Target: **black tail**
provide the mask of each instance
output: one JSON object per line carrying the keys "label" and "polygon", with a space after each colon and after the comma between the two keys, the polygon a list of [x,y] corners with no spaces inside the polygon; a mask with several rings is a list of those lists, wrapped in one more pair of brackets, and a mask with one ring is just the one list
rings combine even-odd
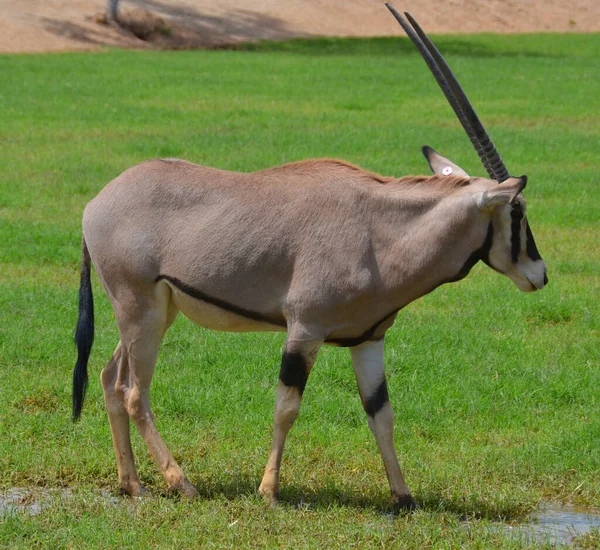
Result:
{"label": "black tail", "polygon": [[82,259],[79,298],[79,313],[75,336],[78,353],[78,358],[73,373],[73,410],[72,415],[73,421],[77,421],[81,413],[88,382],[87,366],[94,338],[94,320],[93,297],[91,283],[91,261],[85,240],[82,238]]}

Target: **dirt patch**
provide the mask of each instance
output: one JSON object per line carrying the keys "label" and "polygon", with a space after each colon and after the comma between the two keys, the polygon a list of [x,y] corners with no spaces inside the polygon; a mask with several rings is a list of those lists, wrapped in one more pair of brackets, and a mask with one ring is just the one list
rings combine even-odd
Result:
{"label": "dirt patch", "polygon": [[105,14],[99,12],[93,18],[96,23],[103,25],[113,25],[130,32],[139,39],[149,42],[155,42],[162,36],[169,38],[173,33],[173,26],[167,23],[164,19],[145,9],[137,8],[131,11],[125,11],[119,15],[118,21],[111,22]]}
{"label": "dirt patch", "polygon": [[[246,41],[265,39],[281,40],[298,37],[333,36],[378,36],[403,34],[380,0],[224,0],[217,2],[206,0],[122,0],[120,9],[123,19],[130,21],[127,29],[111,24],[102,24],[102,16],[106,7],[106,0],[0,0],[0,52],[31,52],[91,50],[103,47],[146,48],[176,48],[219,47]],[[409,11],[432,33],[459,33],[492,32],[509,33],[551,31],[570,32],[600,32],[600,2],[596,0],[578,0],[568,3],[560,0],[448,0],[442,3],[435,0],[395,0],[397,9]]]}

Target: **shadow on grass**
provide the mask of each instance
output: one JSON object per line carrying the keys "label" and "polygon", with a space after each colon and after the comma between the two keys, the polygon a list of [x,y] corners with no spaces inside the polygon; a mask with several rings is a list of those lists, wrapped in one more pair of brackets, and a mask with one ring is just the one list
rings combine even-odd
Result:
{"label": "shadow on grass", "polygon": [[[308,508],[314,510],[322,510],[343,507],[385,514],[395,513],[388,491],[382,486],[373,487],[369,492],[360,492],[349,486],[341,486],[331,483],[316,487],[300,483],[282,484],[280,495],[280,505],[293,508]],[[503,522],[523,520],[532,510],[530,506],[524,503],[510,502],[501,502],[495,503],[470,497],[451,499],[430,495],[421,495],[417,493],[413,495],[420,509],[427,512],[452,514],[461,520],[484,519]],[[240,476],[226,480],[209,479],[197,480],[195,485],[202,499],[211,499],[224,498],[228,500],[235,500],[242,497],[259,498],[258,489],[261,479]]]}
{"label": "shadow on grass", "polygon": [[[327,509],[334,507],[346,507],[383,513],[389,513],[393,511],[390,499],[384,493],[360,494],[349,488],[344,488],[330,484],[317,488],[301,484],[293,483],[291,484],[282,484],[279,502],[281,506],[294,508]],[[235,500],[242,497],[259,498],[258,488],[260,484],[260,479],[249,477],[237,477],[227,480],[218,480],[212,479],[196,480],[195,485],[202,499],[224,498],[228,500]]]}
{"label": "shadow on grass", "polygon": [[[227,49],[258,52],[286,52],[296,54],[316,56],[339,55],[381,55],[385,56],[403,54],[419,55],[411,41],[404,37],[347,38],[325,37],[313,37],[308,39],[301,38],[282,41],[263,40],[256,42],[249,42],[224,46]],[[479,58],[511,58],[518,57],[541,58],[559,58],[565,55],[540,51],[531,45],[523,46],[509,43],[501,44],[497,41],[489,45],[485,40],[474,37],[465,38],[448,36],[437,36],[433,38],[443,55]]]}
{"label": "shadow on grass", "polygon": [[528,503],[515,501],[503,502],[492,502],[488,499],[476,499],[472,495],[463,497],[451,498],[441,497],[435,494],[422,495],[418,494],[415,497],[420,507],[424,510],[437,513],[448,513],[457,516],[459,520],[463,521],[472,520],[480,520],[484,519],[489,521],[506,522],[517,522],[525,520],[533,510],[532,506]]}

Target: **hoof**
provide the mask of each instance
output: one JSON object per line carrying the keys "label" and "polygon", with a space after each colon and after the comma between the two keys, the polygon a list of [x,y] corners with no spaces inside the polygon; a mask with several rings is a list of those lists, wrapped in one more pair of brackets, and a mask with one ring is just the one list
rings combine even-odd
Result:
{"label": "hoof", "polygon": [[138,498],[146,497],[150,495],[150,491],[144,486],[140,484],[136,484],[128,487],[122,486],[120,490],[121,495],[128,496],[135,498],[140,497]]}
{"label": "hoof", "polygon": [[196,488],[192,485],[186,477],[182,483],[169,488],[169,493],[177,493],[183,498],[191,500],[197,498],[199,494]]}
{"label": "hoof", "polygon": [[418,505],[410,493],[407,494],[394,496],[393,501],[394,512],[399,513],[406,513],[415,511],[418,509]]}
{"label": "hoof", "polygon": [[279,502],[279,491],[272,487],[267,488],[260,485],[258,492],[262,496],[263,500],[273,508],[276,507]]}

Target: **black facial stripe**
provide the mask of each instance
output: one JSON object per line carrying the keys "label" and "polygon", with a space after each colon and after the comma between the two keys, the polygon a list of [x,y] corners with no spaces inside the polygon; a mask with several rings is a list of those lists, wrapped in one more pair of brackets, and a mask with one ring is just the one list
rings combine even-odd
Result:
{"label": "black facial stripe", "polygon": [[527,240],[526,249],[528,257],[534,261],[542,259],[537,249],[533,235],[531,231],[528,223],[526,223],[526,238]]}
{"label": "black facial stripe", "polygon": [[257,321],[268,323],[277,326],[287,327],[287,325],[284,319],[275,319],[261,313],[245,309],[220,299],[208,295],[186,284],[174,277],[160,274],[155,280],[155,283],[163,279],[169,282],[186,294],[196,299],[203,301],[240,316]]}
{"label": "black facial stripe", "polygon": [[490,221],[486,235],[486,237],[481,247],[473,252],[462,267],[455,280],[459,280],[467,276],[470,271],[479,260],[489,263],[489,255],[493,242],[493,225]]}
{"label": "black facial stripe", "polygon": [[466,277],[472,269],[480,260],[493,269],[499,271],[489,262],[489,256],[493,243],[493,223],[489,222],[488,228],[485,239],[480,248],[472,252],[456,275],[439,281],[428,292],[431,292],[441,285],[459,281]]}
{"label": "black facial stripe", "polygon": [[489,255],[493,242],[493,225],[490,221],[485,239],[480,248],[472,252],[459,271],[454,277],[451,277],[440,282],[435,288],[442,284],[459,281],[466,277],[474,266],[481,260],[489,266]]}
{"label": "black facial stripe", "polygon": [[389,400],[389,397],[385,378],[377,389],[363,404],[364,410],[369,416],[374,417],[383,407]]}
{"label": "black facial stripe", "polygon": [[486,236],[481,248],[477,251],[479,254],[479,258],[485,263],[489,266],[489,254],[491,250],[493,243],[493,226],[492,222],[490,222]]}
{"label": "black facial stripe", "polygon": [[306,362],[303,356],[299,353],[291,352],[292,353],[284,352],[281,365],[279,378],[284,385],[290,387],[296,387],[300,395],[303,394],[306,384],[308,376],[306,366]]}
{"label": "black facial stripe", "polygon": [[523,218],[523,214],[521,208],[518,206],[514,206],[511,212],[511,255],[513,263],[517,263],[521,249],[521,222]]}

